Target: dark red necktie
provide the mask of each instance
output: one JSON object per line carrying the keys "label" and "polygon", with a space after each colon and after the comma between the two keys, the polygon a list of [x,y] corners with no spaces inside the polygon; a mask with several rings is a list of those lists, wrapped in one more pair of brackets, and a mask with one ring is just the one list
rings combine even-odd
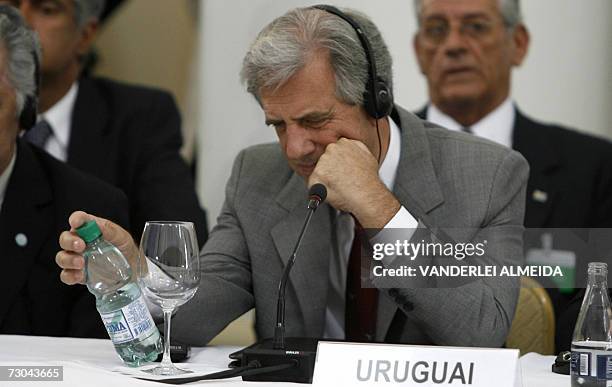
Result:
{"label": "dark red necktie", "polygon": [[373,341],[375,337],[376,321],[378,298],[378,289],[374,288],[363,288],[361,278],[367,279],[369,277],[370,263],[367,259],[361,259],[362,243],[365,239],[364,230],[355,219],[355,235],[351,248],[347,270],[347,277],[345,307],[345,332],[347,341],[365,342],[369,342]]}

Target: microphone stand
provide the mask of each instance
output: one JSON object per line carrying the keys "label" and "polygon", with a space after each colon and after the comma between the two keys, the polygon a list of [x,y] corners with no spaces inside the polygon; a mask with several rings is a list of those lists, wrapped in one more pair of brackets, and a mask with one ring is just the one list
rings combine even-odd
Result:
{"label": "microphone stand", "polygon": [[308,207],[308,214],[302,227],[297,241],[290,258],[286,266],[280,281],[278,289],[277,314],[277,319],[274,334],[273,349],[285,349],[285,300],[286,286],[290,272],[296,260],[298,250],[301,244],[303,237],[313,215],[318,206],[321,201],[320,198],[311,198]]}
{"label": "microphone stand", "polygon": [[320,204],[325,200],[327,192],[325,187],[321,184],[314,184],[309,191],[308,213],[299,234],[298,239],[283,272],[278,288],[277,317],[273,339],[266,339],[230,356],[234,358],[240,358],[242,367],[255,362],[263,367],[271,367],[291,364],[291,367],[279,368],[273,372],[263,373],[258,373],[254,375],[243,375],[243,381],[275,381],[305,383],[312,383],[318,338],[285,338],[285,294],[290,272],[296,260],[297,254],[306,230],[314,213]]}

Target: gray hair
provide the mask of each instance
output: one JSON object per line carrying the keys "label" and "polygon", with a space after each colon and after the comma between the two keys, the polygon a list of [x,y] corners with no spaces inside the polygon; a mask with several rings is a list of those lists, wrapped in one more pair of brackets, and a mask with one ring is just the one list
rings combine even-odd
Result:
{"label": "gray hair", "polygon": [[[364,49],[354,29],[344,20],[333,14],[310,8],[297,8],[274,20],[260,32],[251,46],[243,61],[240,80],[247,85],[247,90],[260,102],[260,91],[265,88],[278,88],[285,84],[295,73],[307,65],[317,51],[323,49],[329,52],[331,64],[335,74],[336,88],[336,96],[345,103],[352,105],[363,105],[363,95],[369,76],[369,68]],[[371,45],[378,76],[383,79],[392,92],[392,59],[387,47],[378,29],[368,17],[354,10],[342,9],[342,11],[360,24]]]}
{"label": "gray hair", "polygon": [[[523,23],[523,19],[520,4],[520,0],[498,0],[499,5],[499,9],[504,23],[508,29],[513,29],[518,25]],[[414,0],[414,5],[415,13],[417,20],[417,22],[420,26],[420,18],[423,6],[423,0]]]}
{"label": "gray hair", "polygon": [[37,72],[37,67],[40,62],[41,52],[37,36],[25,23],[18,10],[10,6],[2,5],[0,8],[0,43],[6,51],[7,55],[6,61],[8,78],[14,88],[16,93],[17,117],[19,117],[24,107],[27,97],[37,98],[38,87]]}
{"label": "gray hair", "polygon": [[83,27],[87,23],[92,20],[99,20],[105,7],[106,0],[74,0],[75,8],[75,21],[79,27]]}

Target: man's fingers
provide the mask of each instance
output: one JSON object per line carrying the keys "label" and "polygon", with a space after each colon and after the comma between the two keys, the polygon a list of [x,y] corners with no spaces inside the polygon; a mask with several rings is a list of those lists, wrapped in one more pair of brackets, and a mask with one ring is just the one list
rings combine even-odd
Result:
{"label": "man's fingers", "polygon": [[56,263],[59,267],[63,269],[76,270],[82,270],[84,267],[84,261],[83,257],[78,254],[66,251],[61,251],[56,254],[56,260],[55,258]]}
{"label": "man's fingers", "polygon": [[87,212],[79,211],[75,211],[70,215],[69,219],[69,223],[72,229],[72,230],[76,230],[77,228],[81,226],[88,221],[93,220],[94,220],[95,217],[86,213]]}
{"label": "man's fingers", "polygon": [[70,215],[69,221],[71,228],[70,233],[64,234],[60,237],[60,245],[63,249],[72,251],[81,252],[85,249],[85,242],[76,235],[76,229],[85,223],[92,220],[96,221],[104,239],[119,248],[125,255],[129,257],[137,253],[137,249],[131,236],[128,232],[118,225],[109,220],[86,213],[82,211],[76,211]]}
{"label": "man's fingers", "polygon": [[68,285],[80,284],[84,283],[84,274],[82,270],[72,270],[64,269],[60,274],[60,280],[64,283]]}
{"label": "man's fingers", "polygon": [[60,234],[59,243],[60,247],[64,250],[78,252],[78,253],[82,252],[85,248],[85,242],[77,235],[73,232],[65,231]]}

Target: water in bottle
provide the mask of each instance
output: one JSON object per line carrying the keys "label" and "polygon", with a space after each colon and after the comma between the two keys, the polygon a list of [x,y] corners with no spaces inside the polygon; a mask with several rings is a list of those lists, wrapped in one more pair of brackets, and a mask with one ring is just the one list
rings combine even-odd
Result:
{"label": "water in bottle", "polygon": [[608,295],[607,276],[607,264],[595,262],[588,265],[588,283],[574,332],[571,347],[571,387],[612,387],[612,334],[611,329],[612,311]]}
{"label": "water in bottle", "polygon": [[89,290],[96,298],[96,305],[105,326],[118,354],[128,366],[139,366],[147,362],[154,361],[162,350],[162,344],[159,332],[148,310],[140,289],[133,275],[127,260],[116,247],[102,238],[101,232],[95,221],[90,221],[77,229],[77,233],[86,243],[86,248],[84,252],[86,284]]}

